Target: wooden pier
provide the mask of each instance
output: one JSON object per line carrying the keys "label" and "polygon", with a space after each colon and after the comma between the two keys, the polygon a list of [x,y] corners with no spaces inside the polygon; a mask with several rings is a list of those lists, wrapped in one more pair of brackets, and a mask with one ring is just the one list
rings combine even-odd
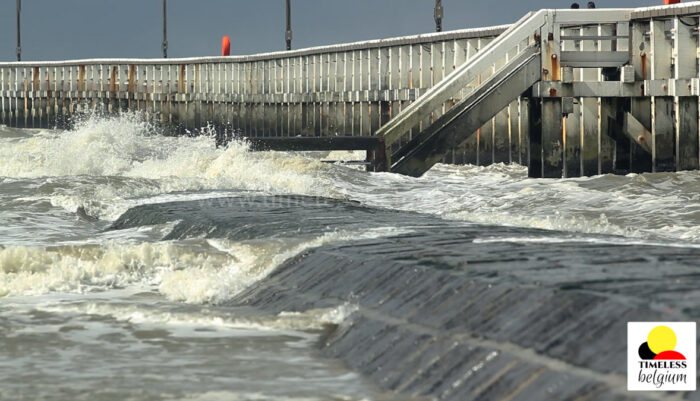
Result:
{"label": "wooden pier", "polygon": [[[170,59],[92,60],[0,63],[0,123],[10,126],[36,128],[63,127],[73,116],[91,112],[108,113],[131,112],[180,132],[213,127],[225,137],[235,133],[250,138],[309,138],[302,141],[276,141],[309,148],[348,147],[371,151],[376,168],[419,176],[437,162],[486,165],[500,162],[526,164],[532,177],[572,177],[609,173],[652,172],[698,169],[700,156],[698,36],[700,1],[669,6],[623,9],[542,10],[530,13],[513,25],[464,30],[246,56]],[[329,137],[374,137],[384,151],[352,138],[328,141]]]}

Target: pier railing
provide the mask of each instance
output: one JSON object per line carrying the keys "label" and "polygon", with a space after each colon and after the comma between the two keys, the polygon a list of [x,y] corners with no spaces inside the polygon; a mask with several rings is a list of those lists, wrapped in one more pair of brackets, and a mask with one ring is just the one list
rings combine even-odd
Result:
{"label": "pier railing", "polygon": [[57,117],[70,116],[77,112],[95,109],[109,112],[128,110],[143,113],[145,117],[193,131],[209,123],[242,131],[248,136],[324,136],[335,135],[368,136],[429,88],[473,56],[491,40],[505,30],[506,26],[493,27],[420,35],[247,56],[188,58],[182,59],[115,59],[42,62],[0,63],[0,123],[28,127],[50,127],[61,121]]}
{"label": "pier railing", "polygon": [[[621,9],[571,10],[544,10],[532,13],[514,26],[491,27],[248,56],[141,60],[89,60],[46,62],[0,63],[0,123],[20,127],[53,127],[83,111],[119,112],[128,110],[178,130],[195,130],[212,124],[218,131],[239,132],[248,137],[349,137],[378,135],[388,140],[387,154],[420,161],[420,168],[410,168],[410,174],[419,174],[433,162],[488,164],[503,162],[526,164],[532,177],[565,177],[612,173],[700,169],[699,50],[700,1],[667,6]],[[532,62],[533,52],[539,52],[540,66]],[[532,86],[534,67],[540,72]],[[422,149],[404,147],[412,141]]]}

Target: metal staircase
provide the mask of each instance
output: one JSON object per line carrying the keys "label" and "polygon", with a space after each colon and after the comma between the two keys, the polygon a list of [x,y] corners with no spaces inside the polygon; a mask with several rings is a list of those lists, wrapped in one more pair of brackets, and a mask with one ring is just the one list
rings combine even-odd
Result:
{"label": "metal staircase", "polygon": [[548,82],[561,81],[562,67],[566,66],[570,72],[573,67],[586,68],[623,65],[629,59],[628,52],[593,52],[589,55],[584,52],[561,52],[561,30],[568,26],[579,26],[584,24],[623,20],[630,17],[621,10],[609,9],[605,11],[581,12],[572,12],[568,10],[542,10],[528,14],[479,51],[476,57],[455,70],[374,133],[383,138],[386,146],[387,161],[390,171],[411,176],[420,176],[445,157],[448,152],[465,141],[483,125],[511,103],[519,98],[538,82]]}

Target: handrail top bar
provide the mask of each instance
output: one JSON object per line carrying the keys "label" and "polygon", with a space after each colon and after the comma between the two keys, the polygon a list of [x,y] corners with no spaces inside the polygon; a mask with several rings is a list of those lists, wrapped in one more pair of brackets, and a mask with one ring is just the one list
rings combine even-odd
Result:
{"label": "handrail top bar", "polygon": [[585,25],[586,24],[600,24],[622,22],[630,21],[632,13],[636,9],[628,8],[602,8],[600,9],[557,9],[549,10],[554,16],[554,21],[559,24]]}
{"label": "handrail top bar", "polygon": [[632,16],[631,14],[632,19],[643,19],[657,17],[683,15],[696,14],[700,14],[700,1],[692,1],[690,2],[681,3],[670,5],[666,5],[642,7],[633,9]]}
{"label": "handrail top bar", "polygon": [[297,50],[268,52],[250,55],[228,56],[213,56],[178,58],[168,58],[138,59],[134,58],[114,59],[91,59],[44,61],[0,62],[0,67],[52,67],[107,64],[112,65],[126,64],[143,65],[168,65],[214,63],[227,63],[246,62],[295,57],[317,54],[406,45],[427,43],[442,40],[456,40],[498,36],[512,25],[510,24],[495,26],[465,29],[433,33],[429,33],[382,39],[378,39],[331,45],[311,47]]}

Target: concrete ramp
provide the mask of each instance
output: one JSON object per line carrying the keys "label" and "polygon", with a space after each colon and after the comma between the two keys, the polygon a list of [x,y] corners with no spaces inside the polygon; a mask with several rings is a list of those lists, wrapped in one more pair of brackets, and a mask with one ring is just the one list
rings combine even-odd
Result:
{"label": "concrete ramp", "polygon": [[451,147],[464,141],[482,125],[522,94],[541,78],[540,32],[546,21],[547,12],[544,10],[528,14],[480,51],[478,56],[453,72],[377,131],[375,135],[384,137],[390,162],[391,171],[414,176],[420,176],[443,158]]}

